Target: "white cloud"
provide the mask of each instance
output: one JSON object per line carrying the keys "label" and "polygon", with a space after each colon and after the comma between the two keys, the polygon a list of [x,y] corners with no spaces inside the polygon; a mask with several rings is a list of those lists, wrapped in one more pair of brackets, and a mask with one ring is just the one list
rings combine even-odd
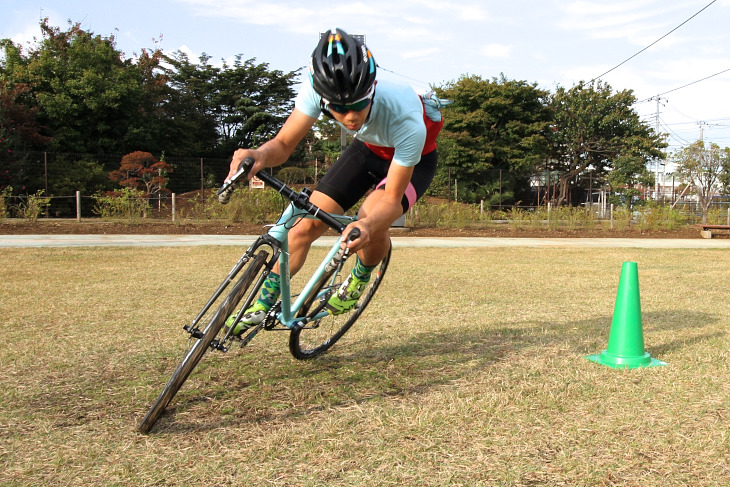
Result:
{"label": "white cloud", "polygon": [[558,23],[558,27],[567,30],[586,31],[589,37],[596,39],[624,39],[633,44],[640,45],[648,45],[677,26],[688,17],[696,12],[696,5],[685,3],[668,3],[656,0],[638,0],[629,2],[592,2],[580,1],[568,3],[559,3],[558,8],[563,12],[563,17]]}
{"label": "white cloud", "polygon": [[506,58],[510,56],[513,50],[511,46],[495,43],[491,43],[480,48],[480,53],[487,57],[492,58]]}
{"label": "white cloud", "polygon": [[34,44],[36,40],[40,38],[41,34],[38,22],[35,23],[26,25],[26,26],[15,32],[4,34],[0,37],[6,37],[11,39],[16,44],[24,47],[30,44]]}
{"label": "white cloud", "polygon": [[405,59],[413,60],[414,59],[427,59],[432,58],[441,52],[442,52],[442,49],[437,47],[433,47],[431,48],[427,48],[416,50],[403,52],[402,56],[404,60]]}

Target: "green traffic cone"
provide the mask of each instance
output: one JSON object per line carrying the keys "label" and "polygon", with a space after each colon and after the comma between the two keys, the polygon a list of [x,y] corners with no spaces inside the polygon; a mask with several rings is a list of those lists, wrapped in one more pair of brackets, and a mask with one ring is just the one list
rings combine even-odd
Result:
{"label": "green traffic cone", "polygon": [[644,348],[638,276],[638,267],[636,262],[624,262],[622,268],[607,349],[596,355],[585,356],[588,360],[614,368],[634,368],[667,365],[666,363],[651,357]]}

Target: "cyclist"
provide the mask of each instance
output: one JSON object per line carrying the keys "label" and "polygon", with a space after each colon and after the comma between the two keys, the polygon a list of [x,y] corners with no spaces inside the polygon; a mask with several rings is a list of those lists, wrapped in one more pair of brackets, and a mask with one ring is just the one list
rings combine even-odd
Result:
{"label": "cyclist", "polygon": [[[357,226],[361,236],[347,244],[352,252],[358,252],[356,264],[351,274],[327,303],[327,311],[338,315],[354,307],[368,282],[372,271],[387,254],[389,247],[389,227],[423,195],[434,177],[437,161],[436,138],[443,124],[439,108],[451,102],[437,99],[434,94],[420,96],[409,86],[376,80],[376,62],[364,44],[340,29],[323,34],[311,57],[308,82],[304,83],[295,101],[295,108],[276,136],[256,149],[239,149],[233,155],[229,178],[235,173],[245,157],[252,157],[255,161],[249,177],[263,169],[278,166],[284,163],[321,114],[332,118],[353,135],[354,139],[320,181],[310,198],[311,203],[330,213],[344,213],[373,188],[359,210],[358,220],[348,225],[343,234],[347,235]],[[317,219],[302,219],[289,234],[290,263],[292,275],[302,267],[312,243],[329,228]],[[237,334],[262,321],[279,296],[280,279],[277,266],[269,275],[256,302],[246,311],[233,333]]]}

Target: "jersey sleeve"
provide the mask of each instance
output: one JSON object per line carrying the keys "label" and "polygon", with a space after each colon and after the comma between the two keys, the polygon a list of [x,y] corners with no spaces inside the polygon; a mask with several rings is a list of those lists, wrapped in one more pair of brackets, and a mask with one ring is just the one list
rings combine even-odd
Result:
{"label": "jersey sleeve", "polygon": [[427,131],[423,121],[423,117],[422,113],[413,112],[398,124],[398,127],[394,134],[395,142],[394,146],[395,150],[392,162],[402,166],[411,167],[415,166],[420,161],[426,140]]}
{"label": "jersey sleeve", "polygon": [[295,100],[295,107],[306,115],[316,119],[321,115],[321,97],[316,93],[311,84],[305,81],[302,86]]}

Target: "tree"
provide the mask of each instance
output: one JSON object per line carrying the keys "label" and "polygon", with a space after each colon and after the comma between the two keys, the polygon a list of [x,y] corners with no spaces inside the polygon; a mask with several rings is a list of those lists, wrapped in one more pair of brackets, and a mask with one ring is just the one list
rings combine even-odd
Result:
{"label": "tree", "polygon": [[[139,132],[134,130],[145,115],[141,105],[144,77],[132,60],[123,58],[123,54],[116,49],[114,36],[103,37],[83,30],[78,23],[70,23],[67,31],[52,27],[45,18],[40,24],[42,39],[25,56],[18,47],[9,48],[6,40],[6,62],[3,70],[5,79],[13,86],[24,84],[29,87],[29,95],[26,99],[28,108],[37,109],[38,122],[44,127],[45,133],[53,138],[48,148],[52,151],[86,153],[123,153],[132,143],[139,144]],[[7,58],[8,50],[13,56]]]}
{"label": "tree", "polygon": [[340,127],[334,120],[327,117],[320,117],[315,123],[312,130],[307,133],[297,146],[289,159],[292,164],[301,167],[307,167],[315,183],[322,176],[341,153],[341,132]]}
{"label": "tree", "polygon": [[[284,74],[238,56],[232,66],[215,67],[210,64],[210,57],[204,54],[198,63],[190,62],[183,53],[165,57],[160,50],[143,50],[133,58],[127,58],[116,47],[115,36],[102,36],[83,30],[78,23],[69,22],[68,29],[53,28],[46,19],[40,22],[42,38],[25,49],[7,39],[0,41],[5,57],[0,56],[0,148],[83,154],[126,154],[137,151],[176,156],[195,156],[189,160],[199,161],[201,157],[229,157],[236,147],[255,146],[276,132],[292,106],[295,73]],[[0,161],[15,189],[22,187],[16,182],[29,180],[30,173],[37,170],[25,163],[28,158],[12,157],[12,165]],[[197,161],[193,167],[181,166],[179,173],[199,174]],[[116,163],[103,169],[108,173],[116,168]],[[41,188],[34,186],[26,189],[31,192]]]}
{"label": "tree", "polygon": [[[33,171],[33,160],[24,152],[33,147],[43,147],[50,141],[49,137],[44,136],[40,133],[41,127],[37,120],[37,109],[23,104],[23,100],[29,92],[29,87],[24,84],[13,85],[6,80],[0,78],[0,190],[10,186],[15,192],[25,192]],[[42,188],[42,186],[34,186],[30,192],[31,194]]]}
{"label": "tree", "polygon": [[[644,123],[632,107],[636,100],[631,89],[614,93],[609,85],[599,82],[592,84],[581,83],[569,89],[559,87],[550,102],[554,113],[554,129],[550,133],[554,169],[560,171],[558,205],[565,203],[568,199],[570,188],[587,170],[592,170],[595,176],[603,177],[614,168],[616,161],[628,163],[633,167],[637,162],[644,165],[652,159],[665,159],[662,149],[667,146],[661,135]],[[624,170],[624,175],[642,174],[634,170]]]}
{"label": "tree", "polygon": [[[187,139],[197,142],[200,146],[197,152],[226,157],[239,147],[255,147],[276,133],[293,107],[295,72],[285,74],[277,70],[270,71],[266,63],[257,64],[254,59],[243,61],[242,55],[237,55],[232,67],[225,63],[220,68],[210,65],[210,57],[204,54],[193,64],[183,52],[177,52],[164,58],[169,66],[165,72],[175,93],[171,98],[169,109],[172,117],[177,120],[185,121],[187,125],[180,125],[181,132],[191,131]],[[188,149],[186,154],[197,153]]]}
{"label": "tree", "polygon": [[164,112],[166,119],[174,121],[171,125],[171,139],[176,142],[165,149],[170,156],[199,155],[210,155],[216,152],[219,137],[213,106],[214,79],[219,74],[219,69],[209,64],[210,57],[204,54],[200,58],[198,63],[191,62],[185,53],[178,51],[170,55],[164,55],[164,71],[169,89],[165,102]]}
{"label": "tree", "polygon": [[173,171],[170,165],[156,158],[148,152],[137,151],[126,155],[122,158],[120,168],[112,172],[109,176],[112,181],[116,181],[121,185],[133,189],[144,190],[147,196],[150,197],[157,195],[161,192],[166,191],[165,187],[168,181],[167,174]]}
{"label": "tree", "polygon": [[722,169],[720,174],[719,179],[721,186],[721,190],[725,196],[726,195],[730,194],[730,147],[725,147],[719,154],[721,162]]}
{"label": "tree", "polygon": [[619,206],[626,206],[631,207],[634,201],[642,193],[634,186],[639,185],[646,187],[651,186],[654,182],[653,174],[649,171],[645,162],[642,158],[630,155],[622,155],[614,159],[612,170],[607,173],[606,181],[611,189],[612,196],[610,202]]}
{"label": "tree", "polygon": [[699,140],[673,154],[673,159],[677,166],[678,175],[689,182],[698,198],[702,213],[702,223],[707,223],[708,219],[709,208],[721,185],[720,179],[723,168],[723,153],[717,144],[710,144],[707,148],[703,140]]}
{"label": "tree", "polygon": [[507,79],[502,75],[500,79],[485,80],[478,76],[466,76],[437,90],[439,95],[454,100],[454,104],[443,111],[444,125],[439,141],[440,149],[444,162],[440,167],[436,180],[444,182],[450,169],[452,178],[456,178],[467,190],[467,199],[473,200],[484,199],[499,192],[499,184],[527,188],[527,177],[545,158],[548,147],[545,135],[551,118],[547,105],[548,92],[538,89],[535,84]]}
{"label": "tree", "polygon": [[237,55],[232,66],[225,64],[213,79],[213,94],[211,102],[219,133],[219,150],[228,155],[240,147],[256,147],[276,134],[293,107],[294,92],[292,87],[296,80],[296,71],[285,74],[278,70],[270,70],[267,63],[256,64],[254,59],[242,60],[242,55]]}
{"label": "tree", "polygon": [[0,150],[25,150],[31,147],[42,147],[49,142],[51,138],[41,134],[41,127],[37,120],[37,107],[30,107],[23,104],[22,100],[30,90],[29,85],[21,83],[13,85],[6,80],[0,79]]}

